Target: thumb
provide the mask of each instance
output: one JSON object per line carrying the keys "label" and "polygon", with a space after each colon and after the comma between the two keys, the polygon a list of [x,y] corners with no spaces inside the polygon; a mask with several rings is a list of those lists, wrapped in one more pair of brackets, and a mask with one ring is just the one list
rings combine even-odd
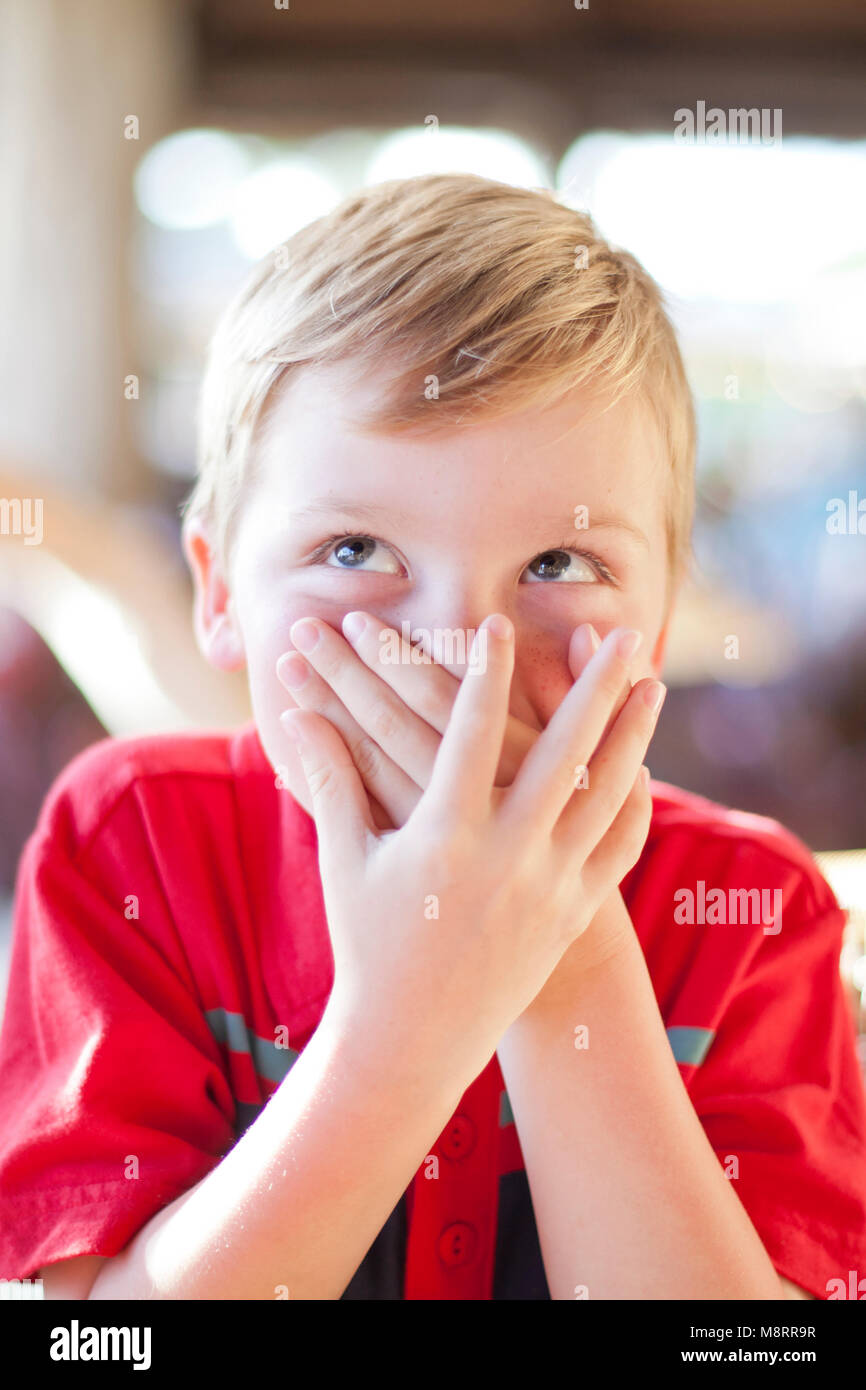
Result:
{"label": "thumb", "polygon": [[378,834],[370,809],[367,792],[344,741],[329,720],[310,711],[290,710],[281,714],[281,724],[296,746],[311,798],[320,850],[335,863],[346,863],[347,857],[364,857],[368,833]]}

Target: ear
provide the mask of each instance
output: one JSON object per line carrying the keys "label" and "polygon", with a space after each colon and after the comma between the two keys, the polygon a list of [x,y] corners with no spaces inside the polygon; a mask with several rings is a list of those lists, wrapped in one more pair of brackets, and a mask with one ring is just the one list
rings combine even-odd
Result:
{"label": "ear", "polygon": [[245,652],[230,593],[216,556],[209,526],[200,517],[188,516],[182,525],[182,546],[194,582],[194,628],[199,647],[206,660],[217,669],[228,671],[240,669],[245,665]]}
{"label": "ear", "polygon": [[660,674],[663,666],[664,656],[669,634],[670,624],[670,618],[667,619],[659,634],[652,652],[651,663],[653,673],[657,678]]}

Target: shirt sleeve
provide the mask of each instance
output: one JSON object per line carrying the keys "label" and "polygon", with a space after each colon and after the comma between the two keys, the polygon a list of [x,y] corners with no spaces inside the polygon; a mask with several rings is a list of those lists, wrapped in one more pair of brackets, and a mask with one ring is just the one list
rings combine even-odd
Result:
{"label": "shirt sleeve", "polygon": [[74,812],[64,794],[52,797],[24,850],[18,870],[6,1002],[0,1040],[0,1278],[30,1278],[41,1265],[84,1254],[115,1256],[153,1215],[202,1178],[233,1143],[234,1101],[217,1046],[209,1033],[179,933],[164,894],[134,786],[119,798],[84,844],[78,840]]}
{"label": "shirt sleeve", "polygon": [[[821,1300],[828,1298],[841,1279],[848,1288],[850,1271],[866,1272],[866,1095],[856,1050],[854,1022],[841,979],[839,965],[845,917],[816,868],[789,899],[777,934],[765,934],[724,1004],[713,1041],[688,1090],[705,1130],[778,1273]],[[710,930],[734,932],[743,929],[730,925]]]}

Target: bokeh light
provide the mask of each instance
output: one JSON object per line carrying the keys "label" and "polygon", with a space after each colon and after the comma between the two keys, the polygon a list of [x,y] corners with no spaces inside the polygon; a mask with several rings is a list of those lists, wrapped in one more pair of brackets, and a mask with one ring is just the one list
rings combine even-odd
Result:
{"label": "bokeh light", "polygon": [[399,177],[411,177],[429,173],[466,172],[522,187],[548,186],[548,176],[542,161],[535,151],[517,136],[498,130],[484,130],[440,126],[435,117],[427,117],[430,123],[424,129],[415,127],[397,131],[386,137],[368,165],[364,182],[368,185]]}
{"label": "bokeh light", "polygon": [[602,234],[633,252],[670,293],[687,298],[759,304],[786,299],[824,270],[862,266],[866,257],[866,141],[847,144],[804,138],[786,139],[775,147],[758,143],[682,144],[669,135],[629,135],[601,131],[575,141],[562,160],[555,179],[558,192],[572,206],[590,208]]}
{"label": "bokeh light", "polygon": [[337,184],[319,168],[303,159],[288,158],[270,163],[252,173],[240,183],[236,190],[231,218],[231,229],[234,240],[241,253],[250,260],[256,260],[305,225],[328,212],[340,201],[341,191]]}
{"label": "bokeh light", "polygon": [[241,140],[225,132],[207,129],[189,129],[170,135],[153,146],[142,158],[135,175],[135,196],[141,212],[159,227],[180,230],[202,228],[220,221],[228,214],[239,183],[249,168],[249,156]]}

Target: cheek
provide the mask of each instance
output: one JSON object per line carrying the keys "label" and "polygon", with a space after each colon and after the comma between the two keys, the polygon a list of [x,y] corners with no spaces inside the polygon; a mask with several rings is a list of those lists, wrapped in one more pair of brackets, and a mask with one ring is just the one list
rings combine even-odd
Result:
{"label": "cheek", "polygon": [[[237,595],[237,616],[243,635],[249,692],[254,716],[263,740],[283,742],[285,737],[278,722],[280,713],[297,705],[290,693],[276,677],[277,659],[285,652],[294,649],[288,634],[295,621],[314,612],[310,604],[297,596],[281,596],[278,586],[260,585],[254,593],[252,586]],[[329,621],[327,613],[315,613]]]}
{"label": "cheek", "polygon": [[311,815],[311,803],[296,747],[283,730],[278,717],[284,711],[298,706],[291,693],[278,679],[275,670],[278,658],[286,651],[294,649],[288,632],[297,619],[314,614],[332,622],[330,615],[293,596],[285,602],[263,592],[258,602],[247,604],[244,610],[238,609],[244,636],[248,685],[253,716],[265,754],[296,801]]}
{"label": "cheek", "polygon": [[305,617],[317,617],[339,632],[343,617],[354,605],[345,601],[324,600],[301,593],[290,591],[276,583],[263,583],[238,595],[238,615],[243,635],[251,693],[272,703],[275,693],[280,708],[290,707],[294,703],[286,690],[276,678],[275,668],[278,658],[286,652],[295,649],[290,637],[290,631],[295,622]]}
{"label": "cheek", "polygon": [[511,712],[525,722],[542,727],[547,723],[573,683],[568,664],[568,651],[569,631],[557,639],[533,637],[521,642],[518,634],[514,676],[512,687]]}

